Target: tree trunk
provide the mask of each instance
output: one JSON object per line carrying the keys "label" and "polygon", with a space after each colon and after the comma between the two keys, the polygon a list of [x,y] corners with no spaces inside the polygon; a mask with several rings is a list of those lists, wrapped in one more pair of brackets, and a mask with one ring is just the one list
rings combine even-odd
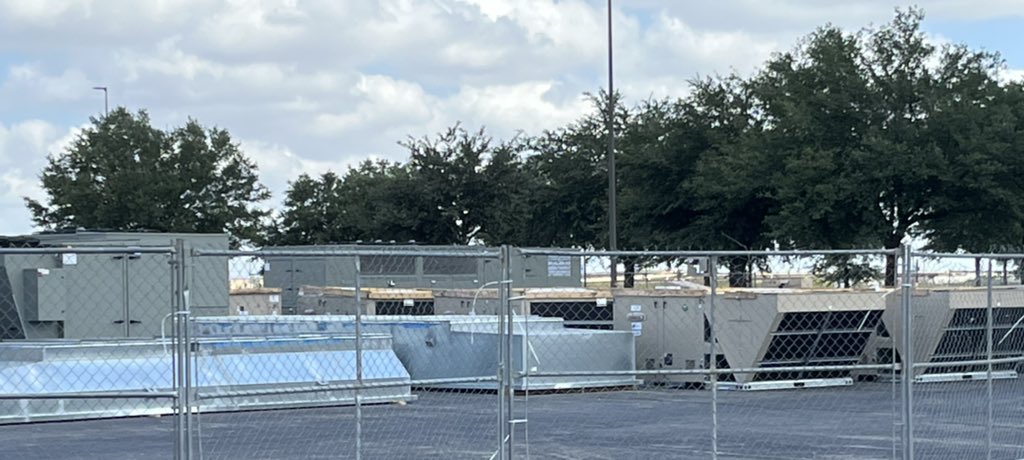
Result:
{"label": "tree trunk", "polygon": [[890,254],[886,255],[886,259],[885,276],[884,283],[886,287],[892,287],[896,286],[896,281],[897,255]]}
{"label": "tree trunk", "polygon": [[981,266],[982,262],[981,258],[974,258],[975,266],[975,278],[974,285],[979,288],[982,284],[982,268]]}
{"label": "tree trunk", "polygon": [[748,257],[742,256],[744,257],[736,257],[729,259],[728,263],[729,271],[729,287],[750,287],[749,273],[748,268]]}
{"label": "tree trunk", "polygon": [[623,288],[633,288],[635,284],[636,269],[637,265],[632,259],[623,259],[624,266],[623,283]]}

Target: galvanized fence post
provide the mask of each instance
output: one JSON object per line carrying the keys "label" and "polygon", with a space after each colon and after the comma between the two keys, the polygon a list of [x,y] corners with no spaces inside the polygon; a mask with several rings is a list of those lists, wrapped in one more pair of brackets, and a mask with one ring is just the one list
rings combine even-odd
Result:
{"label": "galvanized fence post", "polygon": [[363,354],[362,331],[362,317],[363,305],[361,287],[361,257],[357,255],[354,259],[355,269],[355,279],[354,284],[355,292],[356,314],[355,323],[356,375],[356,387],[354,390],[354,396],[356,420],[355,459],[361,460],[362,444],[362,421],[361,390],[363,383]]}
{"label": "galvanized fence post", "polygon": [[[497,396],[498,410],[497,425],[497,443],[496,456],[500,459],[506,459],[506,417],[505,396],[506,382],[504,378],[504,371],[506,354],[505,333],[505,323],[509,315],[509,302],[500,282],[498,288],[498,303],[500,310],[498,317],[498,341],[496,375],[498,387]],[[507,264],[506,249],[504,245],[500,250],[500,258],[499,279],[503,279]]]}
{"label": "galvanized fence post", "polygon": [[177,410],[177,414],[175,426],[177,431],[177,447],[176,458],[182,460],[192,459],[192,446],[191,391],[192,373],[190,352],[189,289],[187,281],[187,267],[184,240],[178,238],[175,242],[174,263],[174,271],[175,285],[173,291],[175,299],[176,311],[174,323],[175,327],[176,352],[175,356],[177,397],[175,406]]}
{"label": "galvanized fence post", "polygon": [[712,445],[712,459],[717,460],[718,456],[718,378],[717,370],[715,310],[715,306],[717,294],[717,278],[718,256],[712,255],[709,259],[708,265],[710,290],[708,319],[710,331],[709,338],[709,367],[710,373],[709,377],[711,388],[711,399],[712,435],[711,439]]}
{"label": "galvanized fence post", "polygon": [[992,259],[988,258],[987,278],[986,315],[986,356],[987,364],[986,368],[987,402],[987,422],[986,459],[991,460],[992,456],[994,421],[993,390],[993,321],[993,292]]}
{"label": "galvanized fence post", "polygon": [[914,363],[912,313],[913,278],[911,273],[913,269],[911,246],[907,244],[902,247],[903,266],[901,307],[902,339],[903,350],[901,371],[902,405],[902,416],[903,420],[902,433],[902,446],[903,460],[914,460],[913,419],[913,395]]}
{"label": "galvanized fence post", "polygon": [[499,286],[499,303],[505,311],[498,325],[502,329],[499,339],[501,345],[499,374],[500,386],[500,408],[501,428],[500,432],[502,442],[500,451],[502,459],[513,459],[513,453],[513,404],[514,388],[512,378],[512,352],[514,312],[510,297],[511,280],[510,261],[511,253],[510,246],[503,245],[500,252],[501,272],[501,282]]}
{"label": "galvanized fence post", "polygon": [[180,314],[182,310],[180,266],[183,264],[181,251],[175,250],[172,255],[170,272],[172,316],[172,347],[174,351],[171,356],[172,362],[172,389],[176,395],[173,401],[174,427],[175,439],[174,444],[175,448],[174,455],[174,460],[183,460],[187,458],[187,454],[185,450],[187,436],[183,419],[182,403],[184,399],[182,393],[184,387],[183,382],[183,375],[182,358],[184,354],[182,350],[183,338],[182,325],[180,319]]}

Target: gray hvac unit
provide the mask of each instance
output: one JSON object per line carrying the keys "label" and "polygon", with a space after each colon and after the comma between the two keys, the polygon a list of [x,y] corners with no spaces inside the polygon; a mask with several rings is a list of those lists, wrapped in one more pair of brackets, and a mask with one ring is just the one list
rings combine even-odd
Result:
{"label": "gray hvac unit", "polygon": [[137,247],[172,246],[177,238],[186,241],[186,261],[189,277],[191,310],[194,316],[228,314],[228,258],[190,257],[192,248],[228,249],[228,236],[220,234],[112,233],[80,232],[32,235],[36,247],[54,247],[53,254],[0,254],[0,339],[94,338],[155,337],[160,335],[162,319],[172,311],[172,266],[169,254],[137,253],[115,254],[78,254],[74,248],[100,247],[127,248]]}
{"label": "gray hvac unit", "polygon": [[[705,339],[705,324],[706,292],[699,290],[658,289],[654,290],[624,290],[616,292],[614,298],[614,324],[616,330],[630,331],[634,336],[636,352],[637,370],[697,370],[704,367],[704,357],[708,349]],[[686,374],[682,375],[648,375],[643,378],[645,382],[665,384],[700,384],[705,380],[702,374]]]}
{"label": "gray hvac unit", "polygon": [[[427,254],[447,251],[470,252],[495,252],[495,248],[475,246],[359,245],[321,245],[317,246],[285,246],[264,248],[271,251],[318,252],[353,250],[402,251],[403,255],[385,256],[365,256],[360,259],[361,287],[392,287],[410,289],[476,289],[488,282],[501,280],[499,259],[492,257],[449,257]],[[355,256],[324,257],[265,256],[264,286],[282,289],[282,302],[285,309],[296,306],[299,289],[303,286],[330,286],[355,287]],[[518,251],[512,251],[510,271],[514,286],[518,288],[562,286],[576,287],[581,285],[581,258],[566,256],[524,256]],[[408,254],[417,251],[425,252],[422,256]]]}
{"label": "gray hvac unit", "polygon": [[[435,314],[433,294],[430,290],[414,289],[364,288],[361,292],[362,314],[385,316],[419,316]],[[296,314],[303,315],[355,315],[357,311],[356,292],[354,288],[302,286],[297,297]]]}
{"label": "gray hvac unit", "polygon": [[[718,345],[730,368],[755,368],[769,370],[774,367],[826,366],[856,365],[865,362],[867,347],[880,322],[885,306],[884,293],[861,291],[807,291],[780,289],[746,289],[725,291],[716,299],[714,329]],[[739,373],[732,375],[738,383],[771,380],[792,380],[851,377],[850,371],[802,371],[798,372],[775,372]]]}
{"label": "gray hvac unit", "polygon": [[[985,288],[948,288],[915,291],[912,298],[914,363],[937,363],[982,360],[987,358],[988,293]],[[994,287],[992,294],[993,358],[1013,358],[1024,356],[1024,286]],[[900,357],[904,356],[902,348],[903,332],[899,322],[901,317],[901,293],[896,293],[889,297],[883,319],[891,335]],[[988,370],[986,365],[915,367],[915,376],[926,374],[950,374],[978,372]],[[1020,363],[1004,363],[993,366],[998,371],[1023,370]]]}

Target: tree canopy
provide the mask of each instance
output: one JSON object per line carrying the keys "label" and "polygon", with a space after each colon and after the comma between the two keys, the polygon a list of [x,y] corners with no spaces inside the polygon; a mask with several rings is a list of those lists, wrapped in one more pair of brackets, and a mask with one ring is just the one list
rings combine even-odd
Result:
{"label": "tree canopy", "polygon": [[[892,22],[852,33],[827,24],[801,40],[792,50],[772,56],[756,73],[694,79],[687,96],[676,99],[649,99],[627,107],[619,95],[591,95],[594,109],[564,126],[504,143],[494,141],[483,131],[467,132],[457,124],[432,138],[410,139],[401,143],[410,156],[405,164],[365,164],[343,175],[293,181],[281,219],[279,242],[368,239],[407,240],[436,243],[480,243],[607,248],[607,110],[609,97],[615,97],[621,249],[692,249],[715,250],[895,248],[909,238],[925,239],[932,249],[984,251],[1019,247],[1024,240],[1024,191],[1019,180],[1024,164],[1024,92],[1020,83],[1000,80],[1001,62],[998,55],[957,45],[933,46],[922,31],[923,12],[913,9],[897,12]],[[813,268],[824,280],[847,286],[879,275],[864,258],[833,256],[816,261]],[[762,262],[737,256],[728,260],[731,285],[747,285],[751,267]],[[895,257],[888,258],[884,281],[895,282]]]}
{"label": "tree canopy", "polygon": [[[628,105],[619,94],[588,94],[593,108],[573,121],[538,133],[497,141],[482,128],[470,130],[457,123],[432,136],[411,137],[398,144],[406,158],[399,161],[366,161],[345,171],[294,178],[266,235],[268,244],[313,244],[376,240],[441,244],[511,244],[521,246],[608,247],[607,107],[613,106],[620,213],[620,250],[718,250],[895,248],[910,239],[923,240],[935,251],[1024,249],[1024,117],[1024,84],[1002,78],[1003,63],[997,54],[954,44],[937,46],[925,38],[920,9],[898,10],[890,23],[853,32],[826,24],[802,39],[791,50],[775,54],[751,75],[728,74],[691,79],[686,97],[644,100]],[[88,128],[65,153],[52,157],[41,178],[50,198],[47,205],[27,200],[38,224],[47,227],[74,226],[177,231],[228,231],[242,239],[255,239],[265,212],[253,205],[268,197],[254,169],[224,130],[204,128],[192,119],[185,127],[165,132],[151,128],[147,115],[118,109]],[[881,274],[862,257],[831,256],[815,261],[814,270],[822,279],[845,287]],[[736,256],[724,261],[734,287],[749,284],[751,268],[764,262]],[[883,274],[887,284],[895,282],[895,257],[888,258]],[[634,266],[665,260],[625,259],[627,278]]]}
{"label": "tree canopy", "polygon": [[51,155],[40,177],[47,199],[43,202],[27,198],[26,203],[37,225],[45,229],[78,228],[130,231],[147,230],[171,232],[228,232],[235,243],[260,240],[265,217],[270,213],[259,207],[259,203],[269,198],[271,193],[259,182],[256,164],[246,157],[225,129],[203,127],[198,121],[190,119],[184,126],[166,131],[153,128],[145,110],[134,113],[119,107],[103,118],[94,118],[65,151]]}

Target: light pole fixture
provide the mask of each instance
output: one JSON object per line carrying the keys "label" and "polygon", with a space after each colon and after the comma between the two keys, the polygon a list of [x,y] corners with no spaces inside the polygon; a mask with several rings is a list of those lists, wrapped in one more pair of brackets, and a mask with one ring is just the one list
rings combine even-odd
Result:
{"label": "light pole fixture", "polygon": [[105,86],[96,86],[92,89],[102,91],[104,95],[104,116],[106,117],[108,114],[108,88]]}
{"label": "light pole fixture", "polygon": [[[612,0],[607,0],[607,6],[608,87],[607,128],[607,151],[609,183],[608,200],[608,217],[609,227],[608,231],[609,245],[609,251],[617,251],[617,204],[615,158],[614,152],[615,146],[614,120],[615,100],[613,77]],[[610,287],[617,287],[617,259],[613,254],[611,258],[610,277]]]}

